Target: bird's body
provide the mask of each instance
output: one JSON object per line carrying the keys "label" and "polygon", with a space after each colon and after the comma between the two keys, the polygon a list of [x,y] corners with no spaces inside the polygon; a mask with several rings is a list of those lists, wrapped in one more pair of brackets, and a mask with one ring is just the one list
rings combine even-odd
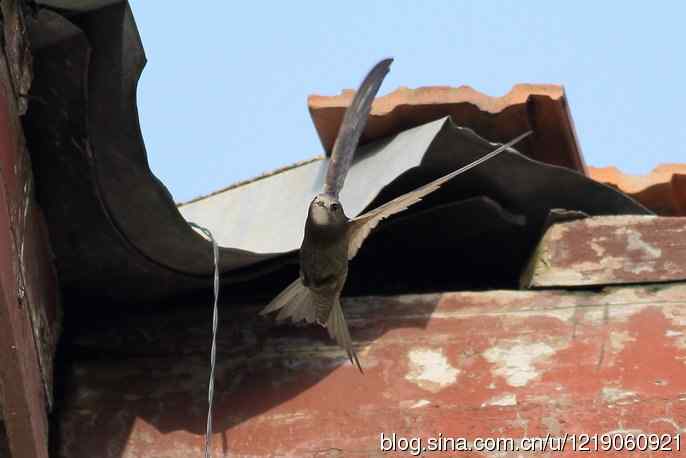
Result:
{"label": "bird's body", "polygon": [[[340,296],[347,276],[348,268],[348,220],[336,198],[322,194],[316,197],[311,204],[305,226],[305,232],[300,251],[300,275],[303,285],[313,291],[317,299],[315,318],[318,323],[326,325],[331,309]],[[332,211],[329,207],[332,203],[338,206],[338,210]]]}
{"label": "bird's body", "polygon": [[348,218],[338,197],[352,160],[353,155],[370,111],[372,101],[393,60],[387,58],[374,66],[362,83],[344,117],[329,163],[323,192],[314,197],[310,204],[305,224],[304,236],[300,251],[300,276],[262,310],[262,314],[278,311],[277,320],[290,319],[295,322],[319,323],[327,328],[330,335],[346,352],[350,360],[362,371],[361,366],[355,353],[340,302],[340,296],[347,277],[349,260],[353,258],[371,231],[385,218],[403,211],[456,176],[505,150],[531,133],[527,132],[472,163],[392,200],[355,218]]}

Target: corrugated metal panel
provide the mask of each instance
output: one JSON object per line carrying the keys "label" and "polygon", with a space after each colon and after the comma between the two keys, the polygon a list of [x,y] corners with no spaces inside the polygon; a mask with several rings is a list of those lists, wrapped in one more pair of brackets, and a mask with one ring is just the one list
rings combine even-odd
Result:
{"label": "corrugated metal panel", "polygon": [[[328,162],[322,159],[198,200],[180,207],[183,216],[211,229],[221,245],[262,253],[285,253],[299,249],[303,236],[304,223],[310,201],[322,188],[323,178]],[[404,192],[467,164],[490,152],[495,146],[467,129],[459,127],[449,118],[442,118],[367,145],[358,151],[359,156],[351,169],[341,194],[341,200],[349,217],[353,217],[378,204],[390,187],[400,188]],[[508,151],[448,184],[439,192],[441,197],[432,196],[425,200],[424,208],[481,193],[502,202],[507,202],[512,210],[529,216],[532,222],[543,220],[551,208],[573,208],[595,214],[646,212],[631,200],[576,173],[531,160],[517,152],[520,146],[516,150]],[[412,207],[407,213],[416,213],[418,207]],[[521,144],[522,149],[529,143],[528,139]],[[540,135],[536,131],[533,142]],[[444,224],[453,224],[449,219]]]}

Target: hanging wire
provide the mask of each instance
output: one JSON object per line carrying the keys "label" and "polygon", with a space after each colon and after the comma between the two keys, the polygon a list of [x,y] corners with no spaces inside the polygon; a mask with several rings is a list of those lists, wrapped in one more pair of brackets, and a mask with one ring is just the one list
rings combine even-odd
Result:
{"label": "hanging wire", "polygon": [[219,254],[218,245],[210,230],[189,221],[189,225],[199,231],[203,235],[212,243],[213,261],[214,272],[213,275],[213,292],[214,296],[213,305],[212,330],[212,338],[210,356],[210,370],[208,386],[208,406],[204,454],[205,458],[211,458],[212,423],[215,374],[216,356],[216,338],[218,326],[218,308],[219,286],[219,265],[218,267]]}
{"label": "hanging wire", "polygon": [[[207,239],[212,243],[213,261],[213,292],[214,296],[213,305],[212,330],[212,337],[210,357],[210,370],[208,386],[208,407],[204,453],[205,458],[211,458],[212,423],[216,357],[216,338],[218,326],[218,308],[219,286],[219,254],[218,245],[210,230],[197,224],[192,222],[188,222],[189,225],[198,231]],[[453,173],[456,175],[463,173],[502,152],[508,148],[502,146],[501,147],[479,159],[461,168]],[[509,143],[515,143],[533,132],[529,131]]]}

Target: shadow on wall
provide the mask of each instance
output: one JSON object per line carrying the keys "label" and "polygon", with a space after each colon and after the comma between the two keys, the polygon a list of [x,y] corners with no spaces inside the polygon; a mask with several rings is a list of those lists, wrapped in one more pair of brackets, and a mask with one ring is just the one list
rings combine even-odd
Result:
{"label": "shadow on wall", "polygon": [[[194,306],[151,313],[106,317],[83,328],[66,330],[69,340],[62,348],[62,355],[68,355],[68,361],[63,361],[58,409],[53,417],[54,451],[56,456],[74,458],[101,456],[120,458],[133,447],[147,446],[145,456],[165,456],[174,447],[166,443],[145,443],[144,431],[166,433],[185,430],[193,435],[177,446],[191,454],[199,453],[205,431],[211,312],[209,301],[198,302]],[[355,402],[359,396],[376,396],[377,388],[368,384],[378,377],[363,376],[349,363],[344,351],[334,345],[323,328],[316,326],[273,326],[269,320],[258,316],[259,307],[244,307],[230,315],[220,312],[214,410],[215,445],[223,438],[224,453],[243,434],[269,434],[260,430],[261,421],[248,421],[288,403],[302,403],[302,410],[317,409],[308,399],[341,395],[340,402]],[[371,345],[384,334],[408,328],[423,329],[441,296],[437,294],[429,298],[360,298],[344,300],[344,306],[361,362],[367,373],[384,372],[384,365],[394,362],[385,346]],[[316,384],[332,375],[340,390],[323,392]],[[399,321],[388,320],[388,314],[412,311],[411,316]]]}

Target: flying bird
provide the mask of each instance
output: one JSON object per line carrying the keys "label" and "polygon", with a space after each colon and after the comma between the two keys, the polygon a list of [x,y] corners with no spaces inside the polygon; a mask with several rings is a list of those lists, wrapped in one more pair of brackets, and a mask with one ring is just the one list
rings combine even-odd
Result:
{"label": "flying bird", "polygon": [[456,176],[500,153],[529,135],[530,131],[501,146],[479,159],[463,167],[352,219],[347,217],[339,200],[339,196],[369,114],[372,103],[393,60],[389,58],[381,61],[372,68],[361,84],[345,114],[329,160],[323,191],[314,198],[310,204],[305,224],[304,238],[300,250],[300,276],[271,301],[260,313],[264,315],[278,310],[277,322],[289,318],[294,322],[317,323],[327,328],[329,334],[346,352],[351,362],[362,372],[362,368],[353,347],[351,338],[340,303],[340,295],[346,280],[349,262],[356,254],[372,230],[385,218],[403,211]]}

